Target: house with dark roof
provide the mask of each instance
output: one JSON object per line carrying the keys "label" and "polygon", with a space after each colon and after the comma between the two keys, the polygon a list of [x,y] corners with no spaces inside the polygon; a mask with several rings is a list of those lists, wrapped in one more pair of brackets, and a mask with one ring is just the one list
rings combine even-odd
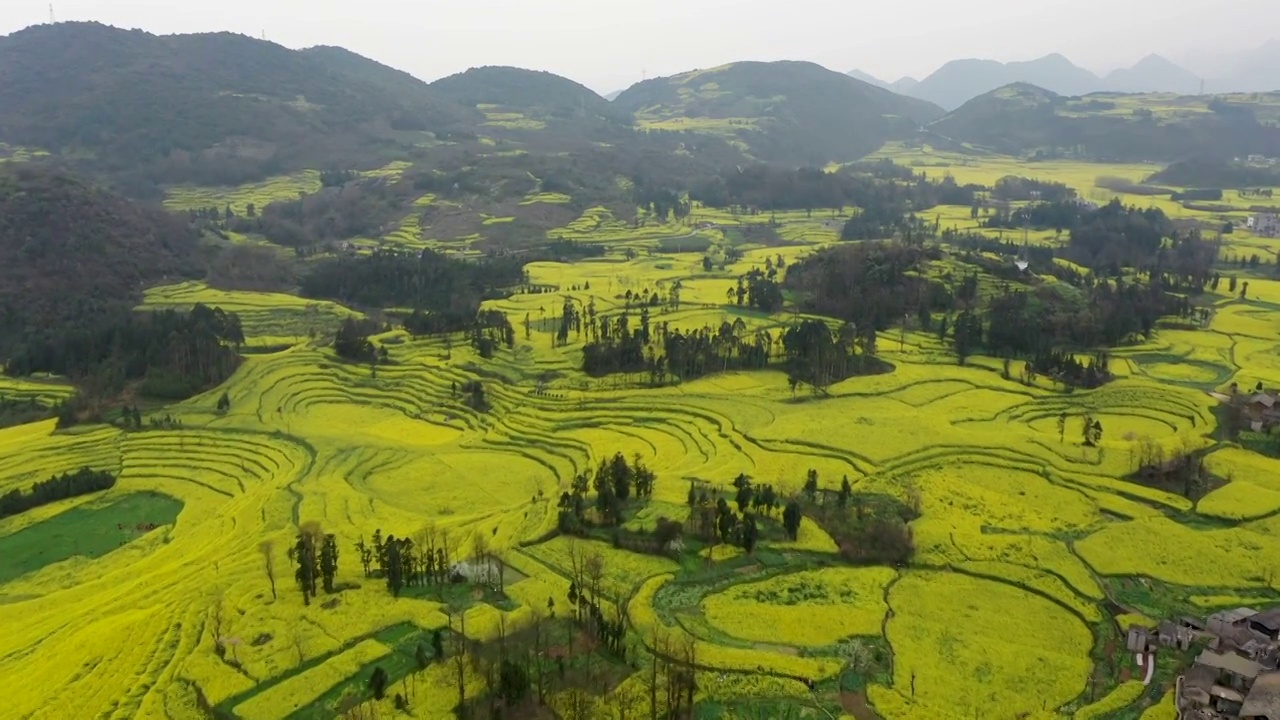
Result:
{"label": "house with dark roof", "polygon": [[1276,607],[1264,612],[1258,613],[1248,619],[1249,630],[1265,636],[1272,641],[1280,640],[1280,607]]}
{"label": "house with dark roof", "polygon": [[1280,672],[1271,672],[1260,676],[1256,679],[1241,708],[1240,713],[1241,720],[1280,720]]}

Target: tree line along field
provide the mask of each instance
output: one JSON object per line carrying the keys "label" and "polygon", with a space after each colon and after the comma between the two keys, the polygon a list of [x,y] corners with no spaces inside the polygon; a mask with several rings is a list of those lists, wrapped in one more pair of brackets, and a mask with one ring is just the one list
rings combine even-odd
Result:
{"label": "tree line along field", "polygon": [[[399,717],[392,694],[409,695],[413,717],[453,717],[459,680],[450,656],[459,635],[488,647],[511,634],[571,612],[571,579],[583,557],[599,558],[601,612],[625,620],[627,661],[603,660],[605,692],[588,697],[568,682],[545,699],[560,717],[649,717],[649,658],[686,653],[694,669],[698,717],[1009,718],[1172,718],[1173,668],[1161,667],[1149,688],[1124,646],[1122,619],[1135,612],[1156,618],[1280,600],[1280,486],[1280,462],[1221,441],[1212,389],[1280,383],[1276,328],[1280,283],[1262,271],[1232,270],[1250,283],[1244,299],[1224,284],[1207,296],[1214,312],[1207,329],[1162,328],[1149,339],[1111,352],[1115,380],[1092,391],[1003,377],[1000,359],[976,356],[960,366],[950,346],[914,322],[879,337],[877,354],[893,371],[840,380],[823,399],[800,399],[779,369],[724,372],[657,389],[624,374],[592,378],[581,372],[582,333],[554,338],[565,300],[616,315],[638,297],[680,289],[680,304],[653,306],[651,321],[689,329],[742,321],[741,333],[776,332],[796,319],[790,309],[767,315],[726,301],[736,278],[768,261],[788,265],[837,241],[850,207],[744,215],[699,206],[686,224],[629,225],[597,207],[563,228],[565,239],[606,245],[604,257],[526,265],[530,291],[484,304],[509,316],[515,345],[484,358],[460,336],[417,338],[395,329],[374,337],[388,359],[374,366],[339,361],[327,345],[339,323],[360,313],[329,301],[182,284],[148,289],[141,310],[210,305],[239,313],[251,353],[225,385],[186,401],[146,410],[164,423],[128,431],[106,425],[55,432],[53,420],[0,429],[0,493],[88,465],[119,473],[116,487],[0,520],[0,673],[14,689],[5,712],[15,717],[325,718],[360,712]],[[821,525],[805,516],[794,540],[767,531],[751,554],[722,544],[668,558],[627,550],[605,540],[555,536],[561,492],[616,452],[657,474],[652,496],[623,528],[650,533],[662,517],[691,522],[691,484],[732,496],[739,474],[798,495],[814,470],[819,492],[836,494],[846,478],[856,496],[916,504],[913,560],[904,567],[851,567]],[[480,541],[503,558],[501,594],[409,587],[398,599],[362,572],[356,546],[374,533],[412,536],[430,526],[464,559]],[[1140,180],[1148,168],[933,157],[939,173],[985,183],[1010,173],[1066,182],[1087,197],[1102,174]],[[1211,473],[1227,481],[1198,498],[1128,480],[1143,444],[1203,452]],[[303,604],[288,554],[300,526],[312,521],[337,540],[339,591]],[[168,198],[173,207],[256,202],[295,192],[310,177],[233,190],[182,189]],[[0,378],[0,398],[65,399],[67,386]],[[977,229],[967,207],[944,206],[924,214],[944,227]],[[377,667],[391,675],[387,699],[370,700],[367,681]],[[461,668],[469,698],[496,691],[473,668]],[[1227,245],[1275,253],[1274,241],[1240,234]],[[447,657],[421,664],[416,652],[443,636]],[[1086,416],[1106,429],[1094,448],[1081,441]],[[479,380],[488,410],[478,411],[461,388]],[[752,243],[751,225],[773,226],[778,244]],[[581,642],[572,635],[551,641],[559,658]],[[909,164],[921,154],[900,147],[888,156]],[[984,275],[980,292],[994,293],[998,280]],[[962,272],[953,257],[932,271]]]}

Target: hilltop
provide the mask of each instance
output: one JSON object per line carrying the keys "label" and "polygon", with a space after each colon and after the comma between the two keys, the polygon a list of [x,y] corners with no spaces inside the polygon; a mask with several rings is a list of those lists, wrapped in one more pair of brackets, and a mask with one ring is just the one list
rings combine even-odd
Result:
{"label": "hilltop", "polygon": [[884,141],[913,134],[919,126],[943,115],[941,109],[929,103],[904,97],[809,62],[744,62],[641,82],[628,89],[613,102],[622,109],[635,113],[641,126],[658,129],[712,131],[733,139],[760,160],[790,164],[821,164],[855,159],[877,149]]}
{"label": "hilltop", "polygon": [[89,326],[118,313],[127,312],[141,300],[143,289],[160,282],[195,275],[197,238],[191,229],[169,214],[148,208],[65,175],[36,167],[0,165],[0,358],[8,357],[17,346],[52,328],[63,330]]}
{"label": "hilltop", "polygon": [[76,158],[79,164],[111,175],[132,194],[144,195],[158,183],[234,184],[304,168],[338,166],[373,167],[417,144],[476,122],[477,113],[436,97],[424,82],[348,52],[331,48],[295,51],[267,42],[229,33],[160,36],[90,23],[66,23],[31,27],[0,39],[0,142],[41,149]]}
{"label": "hilltop", "polygon": [[1182,96],[1167,94],[1130,95],[1098,93],[1079,98],[1069,98],[1027,83],[1017,83],[983,94],[927,127],[935,135],[1015,155],[1038,153],[1042,155],[1072,154],[1099,160],[1142,161],[1175,161],[1194,155],[1223,158],[1271,152],[1280,145],[1280,127],[1275,126],[1275,116],[1280,109],[1280,94],[1266,95]]}
{"label": "hilltop", "polygon": [[581,84],[549,72],[501,66],[488,66],[471,69],[433,82],[429,87],[442,97],[468,107],[500,107],[525,110],[539,110],[551,115],[565,117],[579,115],[602,117],[615,117],[619,114],[606,99]]}

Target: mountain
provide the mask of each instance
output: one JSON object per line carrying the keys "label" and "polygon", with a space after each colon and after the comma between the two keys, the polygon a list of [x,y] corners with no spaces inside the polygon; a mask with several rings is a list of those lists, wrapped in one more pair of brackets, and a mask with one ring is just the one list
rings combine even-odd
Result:
{"label": "mountain", "polygon": [[846,73],[849,76],[868,84],[887,89],[891,89],[891,84],[881,80],[869,74],[857,69],[853,69]]}
{"label": "mountain", "polygon": [[1169,60],[1157,55],[1149,55],[1130,68],[1116,70],[1107,75],[1105,79],[1106,89],[1113,92],[1132,93],[1171,92],[1183,95],[1193,95],[1200,91],[1202,82],[1200,78]]}
{"label": "mountain", "polygon": [[625,90],[616,90],[604,95],[605,99],[611,102],[617,99]]}
{"label": "mountain", "polygon": [[915,97],[914,92],[919,85],[920,81],[910,76],[906,76],[891,84],[888,88],[896,93]]}
{"label": "mountain", "polygon": [[744,62],[639,82],[620,95],[613,103],[635,114],[639,126],[672,130],[686,129],[717,133],[745,145],[753,156],[761,160],[797,165],[853,160],[879,148],[887,140],[913,135],[919,126],[943,115],[941,109],[929,103],[901,96],[812,63],[785,61],[781,62]]}
{"label": "mountain", "polygon": [[1032,85],[1019,82],[981,95],[927,127],[926,131],[950,140],[988,148],[1007,154],[1049,156],[1068,154],[1103,161],[1178,161],[1193,155],[1206,158],[1221,158],[1272,153],[1280,146],[1280,126],[1268,119],[1260,123],[1257,114],[1280,103],[1280,93],[1257,100],[1251,95],[1195,96],[1092,94],[1079,98],[1068,98]]}
{"label": "mountain", "polygon": [[140,195],[162,183],[234,184],[308,167],[373,167],[426,141],[475,124],[480,114],[439,97],[424,84],[400,72],[335,47],[296,52],[275,44],[229,33],[159,36],[89,22],[34,26],[0,39],[0,142],[44,149],[66,156],[87,169],[108,174],[129,191]]}
{"label": "mountain", "polygon": [[1225,76],[1217,81],[1210,83],[1214,92],[1230,91],[1237,92],[1271,92],[1280,91],[1280,40],[1272,40],[1259,48],[1241,53],[1234,58]]}
{"label": "mountain", "polygon": [[162,211],[150,209],[57,172],[24,164],[0,164],[0,363],[20,344],[51,328],[86,327],[118,313],[126,313],[141,300],[144,287],[195,275],[197,236],[185,223]]}
{"label": "mountain", "polygon": [[1061,54],[1051,54],[1033,61],[1003,63],[991,60],[966,59],[949,62],[909,90],[909,94],[952,110],[980,95],[1013,83],[1028,83],[1064,95],[1079,95],[1103,89],[1103,83],[1096,75],[1073,64]]}

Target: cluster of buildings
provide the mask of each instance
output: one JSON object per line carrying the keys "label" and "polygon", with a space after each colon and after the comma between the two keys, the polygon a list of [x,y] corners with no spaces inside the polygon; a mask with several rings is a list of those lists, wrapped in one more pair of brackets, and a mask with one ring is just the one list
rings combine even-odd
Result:
{"label": "cluster of buildings", "polygon": [[1247,223],[1248,228],[1256,236],[1273,238],[1280,235],[1280,215],[1273,213],[1260,213],[1248,218]]}
{"label": "cluster of buildings", "polygon": [[1212,614],[1203,624],[1196,618],[1182,618],[1176,622],[1163,622],[1155,629],[1131,628],[1126,644],[1133,652],[1149,652],[1158,647],[1177,647],[1186,651],[1194,643],[1208,641],[1208,645],[1196,658],[1190,669],[1177,680],[1176,702],[1180,720],[1280,720],[1280,607],[1261,612],[1247,607]]}

